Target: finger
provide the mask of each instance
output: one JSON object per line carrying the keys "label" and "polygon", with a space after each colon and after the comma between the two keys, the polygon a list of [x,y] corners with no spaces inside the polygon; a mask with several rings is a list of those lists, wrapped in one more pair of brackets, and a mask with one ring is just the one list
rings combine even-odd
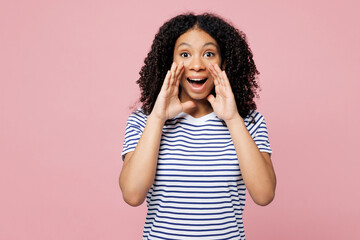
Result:
{"label": "finger", "polygon": [[215,97],[211,94],[207,96],[207,100],[209,101],[212,106],[213,106],[214,100],[215,102]]}
{"label": "finger", "polygon": [[170,69],[171,71],[176,67],[176,63],[174,62],[173,62]]}
{"label": "finger", "polygon": [[225,86],[224,80],[222,74],[222,72],[220,68],[216,63],[215,66],[216,73],[219,79],[220,85]]}
{"label": "finger", "polygon": [[218,77],[214,68],[212,64],[210,63],[209,62],[209,67],[210,73],[212,76],[214,80],[214,85],[216,86],[220,84],[220,83],[217,78],[218,78]]}
{"label": "finger", "polygon": [[176,87],[178,87],[180,83],[182,77],[185,70],[184,66],[183,68],[182,66],[181,72],[179,74],[178,78],[176,82]]}
{"label": "finger", "polygon": [[180,62],[176,71],[175,76],[175,80],[174,85],[177,85],[179,80],[180,79],[184,68],[183,63],[184,62]]}
{"label": "finger", "polygon": [[[221,94],[221,86],[219,82],[216,86],[215,84],[215,92],[216,96],[220,96]],[[215,81],[220,82],[218,80]]]}
{"label": "finger", "polygon": [[174,78],[175,72],[174,72],[176,68],[176,64],[174,61],[171,65],[170,71],[171,75],[169,79],[169,85],[170,87],[172,83]]}
{"label": "finger", "polygon": [[175,73],[177,66],[175,62],[173,62],[171,66],[170,72],[171,70],[171,75],[169,84],[170,86],[172,85],[174,81]]}
{"label": "finger", "polygon": [[162,86],[162,90],[167,90],[169,86],[171,74],[172,73],[168,70],[166,75],[164,79],[164,81]]}
{"label": "finger", "polygon": [[221,87],[221,83],[219,78],[213,65],[212,64],[210,69],[212,70],[210,70],[214,80],[215,91],[216,95],[220,95]]}
{"label": "finger", "polygon": [[227,76],[225,71],[223,69],[222,74],[224,80],[225,86],[231,88],[231,85],[229,80]]}
{"label": "finger", "polygon": [[221,77],[220,77],[216,68],[216,63],[215,65],[211,65],[211,67],[212,75],[214,76],[214,80],[217,81],[217,85],[222,85],[221,82]]}
{"label": "finger", "polygon": [[226,89],[223,77],[221,70],[218,66],[217,64],[213,64],[215,65],[211,65],[211,70],[214,77],[215,92],[217,96],[219,96],[223,94]]}
{"label": "finger", "polygon": [[184,112],[188,110],[190,110],[195,107],[196,107],[195,103],[192,101],[187,101],[183,103],[182,102],[183,112]]}

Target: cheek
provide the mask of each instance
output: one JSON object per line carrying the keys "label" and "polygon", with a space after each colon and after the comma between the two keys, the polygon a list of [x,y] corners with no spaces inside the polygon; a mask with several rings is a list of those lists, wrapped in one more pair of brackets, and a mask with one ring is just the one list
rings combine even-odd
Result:
{"label": "cheek", "polygon": [[187,76],[189,72],[189,66],[188,68],[189,64],[186,62],[184,62],[184,68],[183,77]]}
{"label": "cheek", "polygon": [[209,60],[208,62],[211,62],[213,64],[218,64],[220,67],[221,63],[221,60],[218,56],[217,58]]}
{"label": "cheek", "polygon": [[187,60],[183,61],[184,63],[185,70],[187,70],[189,66],[189,61],[185,61]]}
{"label": "cheek", "polygon": [[174,55],[173,58],[173,63],[174,61],[177,65],[178,64],[182,61],[183,61],[181,57],[177,55]]}

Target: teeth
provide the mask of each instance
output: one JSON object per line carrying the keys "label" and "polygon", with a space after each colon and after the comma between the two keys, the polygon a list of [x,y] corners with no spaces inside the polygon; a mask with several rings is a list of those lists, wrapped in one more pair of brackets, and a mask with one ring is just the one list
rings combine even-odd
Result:
{"label": "teeth", "polygon": [[190,79],[188,80],[195,81],[201,81],[207,79],[205,78],[203,79]]}

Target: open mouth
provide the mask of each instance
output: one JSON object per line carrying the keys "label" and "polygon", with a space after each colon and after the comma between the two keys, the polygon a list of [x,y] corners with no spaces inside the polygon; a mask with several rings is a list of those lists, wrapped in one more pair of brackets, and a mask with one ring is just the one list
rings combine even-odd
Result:
{"label": "open mouth", "polygon": [[187,78],[187,80],[191,85],[195,87],[199,87],[203,85],[207,80],[209,78],[199,79],[193,79]]}

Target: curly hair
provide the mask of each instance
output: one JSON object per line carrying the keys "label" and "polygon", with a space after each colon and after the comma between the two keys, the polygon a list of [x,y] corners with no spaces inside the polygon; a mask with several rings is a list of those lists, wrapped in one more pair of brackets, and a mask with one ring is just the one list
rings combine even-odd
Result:
{"label": "curly hair", "polygon": [[[165,76],[173,61],[173,55],[175,43],[179,36],[191,29],[196,28],[203,30],[216,40],[220,48],[221,61],[230,82],[240,116],[244,118],[250,115],[251,111],[257,109],[254,97],[259,97],[256,91],[259,86],[256,81],[256,75],[259,73],[253,60],[253,55],[247,42],[245,34],[215,14],[209,13],[204,13],[200,15],[196,15],[192,13],[188,13],[179,15],[169,20],[161,26],[152,44],[151,49],[144,61],[144,64],[140,72],[140,77],[137,81],[141,91],[140,101],[142,102],[142,109],[145,114],[150,114],[152,110],[163,83]],[[213,88],[213,95],[215,93]]]}

